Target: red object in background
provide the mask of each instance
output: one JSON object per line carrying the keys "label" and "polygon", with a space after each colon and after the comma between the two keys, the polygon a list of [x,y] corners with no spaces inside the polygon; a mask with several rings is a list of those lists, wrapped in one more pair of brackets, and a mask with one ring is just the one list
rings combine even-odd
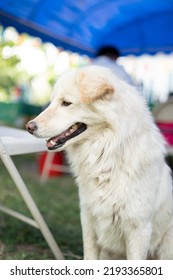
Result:
{"label": "red object in background", "polygon": [[[59,152],[55,153],[53,155],[51,164],[54,164],[63,165],[63,153]],[[40,154],[38,159],[39,165],[39,172],[41,175],[44,167],[44,166],[47,154],[49,153],[45,152],[41,154]],[[63,172],[53,170],[49,169],[51,170],[48,170],[48,176],[51,177],[55,176],[59,176],[63,174]]]}
{"label": "red object in background", "polygon": [[172,146],[173,144],[173,123],[171,122],[157,122],[157,126],[158,126],[161,132],[166,140],[168,144]]}

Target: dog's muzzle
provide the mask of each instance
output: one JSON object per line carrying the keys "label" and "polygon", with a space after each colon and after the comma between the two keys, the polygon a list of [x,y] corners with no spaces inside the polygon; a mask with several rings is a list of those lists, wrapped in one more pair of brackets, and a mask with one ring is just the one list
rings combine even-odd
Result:
{"label": "dog's muzzle", "polygon": [[79,135],[87,129],[87,125],[83,123],[78,122],[70,127],[66,130],[60,134],[51,138],[47,140],[47,146],[49,150],[54,150],[59,148],[63,146],[66,142],[75,137]]}

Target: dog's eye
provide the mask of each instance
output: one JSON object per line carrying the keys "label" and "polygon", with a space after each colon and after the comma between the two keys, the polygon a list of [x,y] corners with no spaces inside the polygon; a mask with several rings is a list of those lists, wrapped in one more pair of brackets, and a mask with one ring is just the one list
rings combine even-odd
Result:
{"label": "dog's eye", "polygon": [[62,101],[61,105],[66,107],[71,105],[72,103],[71,102],[63,101]]}

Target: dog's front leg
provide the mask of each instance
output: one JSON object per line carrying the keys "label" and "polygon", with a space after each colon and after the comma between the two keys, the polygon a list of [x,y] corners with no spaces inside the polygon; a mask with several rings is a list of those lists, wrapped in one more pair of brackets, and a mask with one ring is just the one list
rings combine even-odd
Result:
{"label": "dog's front leg", "polygon": [[151,226],[148,222],[147,226],[146,224],[135,226],[131,224],[127,224],[125,236],[126,242],[126,251],[127,259],[130,260],[144,260],[148,257],[147,256],[149,249],[151,234]]}
{"label": "dog's front leg", "polygon": [[87,208],[83,206],[81,210],[81,221],[82,227],[83,241],[84,259],[87,260],[95,260],[99,258],[99,248],[96,242],[96,236],[95,232],[93,228],[93,221],[91,216]]}

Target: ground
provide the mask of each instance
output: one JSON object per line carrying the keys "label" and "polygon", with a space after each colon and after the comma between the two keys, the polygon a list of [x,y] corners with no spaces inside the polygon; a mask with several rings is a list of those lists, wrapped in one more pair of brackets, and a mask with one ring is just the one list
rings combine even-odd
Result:
{"label": "ground", "polygon": [[[37,204],[57,242],[64,254],[66,259],[82,259],[82,245],[81,230],[79,212],[79,206],[77,188],[72,177],[69,175],[64,175],[59,177],[49,178],[47,182],[43,184],[40,181],[38,169],[38,162],[35,155],[15,156],[13,159],[27,185],[30,192]],[[27,259],[54,259],[54,258],[39,230],[32,227],[4,213],[0,212],[0,259],[20,259],[18,260]],[[0,201],[3,205],[19,211],[30,216],[26,207],[12,181],[2,163],[0,161]]]}
{"label": "ground", "polygon": [[[49,178],[47,182],[43,184],[40,182],[40,178],[38,170],[38,158],[34,155],[29,155],[25,156],[19,156],[13,157],[14,161],[27,185],[29,190],[37,204],[64,255],[66,259],[82,259],[82,238],[80,222],[78,197],[77,188],[73,179],[70,175],[64,175],[59,177]],[[24,260],[28,259],[32,260],[55,259],[41,234],[39,230],[32,227],[10,216],[0,212],[0,259],[12,260]],[[25,205],[1,161],[0,162],[0,201],[4,206],[8,206],[25,214],[29,215]],[[173,157],[168,158],[168,162],[173,168]]]}

